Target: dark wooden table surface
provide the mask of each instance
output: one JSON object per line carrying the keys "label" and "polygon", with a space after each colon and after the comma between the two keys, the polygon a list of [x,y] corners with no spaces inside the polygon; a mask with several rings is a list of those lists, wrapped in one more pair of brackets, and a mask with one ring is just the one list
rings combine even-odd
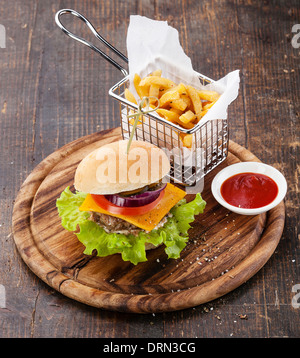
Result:
{"label": "dark wooden table surface", "polygon": [[[0,48],[0,163],[1,203],[0,228],[0,337],[158,337],[300,337],[300,299],[296,295],[300,293],[299,256],[299,181],[300,171],[299,150],[300,146],[299,131],[299,82],[300,42],[295,31],[300,31],[300,17],[298,0],[288,1],[228,0],[216,1],[150,0],[114,1],[97,0],[18,0],[12,1],[0,0],[0,27],[2,39],[5,34],[5,48]],[[273,256],[255,276],[234,291],[212,302],[186,310],[153,315],[139,315],[104,311],[74,301],[53,290],[33,274],[20,258],[13,239],[11,219],[14,200],[22,183],[38,163],[58,148],[82,136],[102,130],[119,126],[118,105],[108,95],[108,89],[123,77],[121,73],[92,51],[65,36],[54,22],[54,14],[61,8],[73,8],[88,17],[109,42],[126,54],[126,35],[130,14],[138,14],[159,20],[165,20],[179,31],[180,41],[196,70],[217,80],[232,70],[240,69],[241,79],[239,97],[229,108],[230,138],[251,151],[264,162],[273,165],[284,174],[288,182],[288,192],[286,198],[286,222],[282,238]],[[73,30],[91,39],[81,21],[66,21]]]}

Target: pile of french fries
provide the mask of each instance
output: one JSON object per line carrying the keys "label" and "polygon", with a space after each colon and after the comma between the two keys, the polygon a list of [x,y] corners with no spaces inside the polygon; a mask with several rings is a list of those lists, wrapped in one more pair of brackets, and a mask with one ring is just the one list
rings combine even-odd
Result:
{"label": "pile of french fries", "polygon": [[[203,90],[198,90],[191,86],[181,83],[177,84],[170,80],[161,76],[162,70],[156,70],[147,76],[142,78],[136,73],[133,81],[135,89],[141,100],[144,97],[150,97],[150,108],[157,108],[156,113],[165,119],[186,129],[192,129],[201,119],[220,97],[220,94],[215,91]],[[180,137],[185,147],[192,148],[192,134],[180,133]],[[126,89],[124,94],[126,99],[132,103],[137,104],[137,100],[129,89]],[[159,99],[159,103],[157,105],[157,99]]]}

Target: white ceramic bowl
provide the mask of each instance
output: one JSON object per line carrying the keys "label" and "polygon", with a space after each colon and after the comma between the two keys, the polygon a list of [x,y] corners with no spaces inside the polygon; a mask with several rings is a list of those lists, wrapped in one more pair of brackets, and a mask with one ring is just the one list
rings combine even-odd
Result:
{"label": "white ceramic bowl", "polygon": [[[221,205],[233,212],[244,215],[256,215],[268,211],[278,205],[284,198],[286,194],[287,190],[287,183],[285,178],[278,170],[271,166],[263,163],[257,162],[242,162],[240,163],[234,164],[227,167],[220,171],[214,178],[211,185],[211,190],[214,197]],[[220,192],[221,185],[225,180],[234,175],[246,172],[250,172],[263,174],[269,177],[275,181],[278,187],[278,193],[275,199],[269,204],[265,206],[258,208],[251,209],[241,208],[231,205],[224,200]]]}

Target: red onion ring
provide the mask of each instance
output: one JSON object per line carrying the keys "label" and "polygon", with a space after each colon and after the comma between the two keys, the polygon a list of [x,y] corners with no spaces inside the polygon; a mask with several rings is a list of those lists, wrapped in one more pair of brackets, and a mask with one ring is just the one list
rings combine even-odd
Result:
{"label": "red onion ring", "polygon": [[106,199],[112,203],[113,204],[122,207],[137,207],[146,205],[152,202],[158,198],[161,192],[165,189],[166,185],[166,184],[160,188],[156,190],[151,190],[144,192],[140,194],[134,195],[128,197],[124,197],[120,195],[116,194],[108,195],[104,195]]}

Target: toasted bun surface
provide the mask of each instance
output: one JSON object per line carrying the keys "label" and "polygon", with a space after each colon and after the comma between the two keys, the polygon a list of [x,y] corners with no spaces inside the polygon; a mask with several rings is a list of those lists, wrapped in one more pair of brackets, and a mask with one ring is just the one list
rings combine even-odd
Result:
{"label": "toasted bun surface", "polygon": [[163,178],[170,171],[170,163],[168,158],[164,151],[156,146],[150,143],[142,141],[132,141],[128,155],[126,152],[128,140],[120,140],[103,146],[95,150],[86,156],[79,164],[75,173],[74,186],[76,190],[92,194],[100,194],[102,195],[119,193],[125,191],[135,190],[156,182]]}

